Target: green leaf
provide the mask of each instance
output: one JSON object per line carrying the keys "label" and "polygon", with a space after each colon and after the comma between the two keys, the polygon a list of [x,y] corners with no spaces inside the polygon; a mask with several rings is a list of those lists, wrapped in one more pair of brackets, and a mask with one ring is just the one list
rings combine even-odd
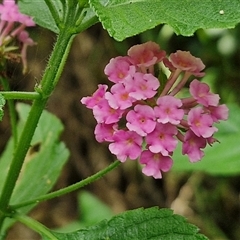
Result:
{"label": "green leaf", "polygon": [[148,29],[150,29],[160,24],[168,24],[173,28],[176,34],[180,34],[186,36],[190,36],[198,29],[205,28],[203,29],[212,28],[233,28],[236,24],[240,22],[240,1],[238,0],[217,0],[186,0],[182,1],[176,0],[169,0],[165,1],[161,0],[113,0],[109,1],[105,0],[88,0],[102,23],[104,28],[108,31],[111,36],[120,41],[126,38],[140,33]]}
{"label": "green leaf", "polygon": [[61,233],[52,232],[59,240],[63,240],[67,239],[76,240],[82,239],[87,240],[121,240],[147,240],[169,240],[173,239],[196,240],[206,240],[206,237],[198,233],[198,228],[191,224],[187,223],[184,217],[174,214],[172,210],[168,209],[161,209],[161,210],[157,207],[146,209],[138,209],[125,212],[114,217],[108,221],[106,220],[101,222],[96,225],[76,232],[63,234]]}
{"label": "green leaf", "polygon": [[0,94],[0,121],[1,121],[4,115],[4,112],[3,108],[6,102],[2,94]]}
{"label": "green leaf", "polygon": [[[59,120],[54,116],[46,111],[44,111],[41,117],[33,138],[30,149],[27,155],[20,175],[13,193],[10,205],[17,204],[37,197],[50,191],[58,178],[64,165],[68,158],[69,152],[63,143],[59,141],[59,136],[63,130],[63,126]],[[3,184],[6,177],[13,152],[13,139],[11,138],[7,145],[5,150],[1,157],[0,164],[0,191],[2,190]],[[23,104],[18,104],[17,108],[20,120],[18,126],[18,131],[21,132],[26,121],[30,107],[29,105]],[[35,206],[35,204],[24,207],[19,210],[22,213],[26,213]],[[6,220],[5,229],[13,222],[11,220],[7,221]]]}
{"label": "green leaf", "polygon": [[[33,17],[36,24],[43,27],[48,29],[56,33],[59,33],[59,29],[47,5],[44,0],[39,1],[33,0],[19,0],[18,3],[20,9],[23,13]],[[60,0],[55,0],[51,2],[54,6],[61,19],[63,16],[63,8]]]}
{"label": "green leaf", "polygon": [[240,108],[235,105],[228,105],[230,113],[229,119],[215,126],[219,129],[215,136],[221,143],[214,143],[212,147],[208,146],[204,151],[205,155],[201,161],[194,163],[190,163],[187,157],[182,155],[180,145],[173,157],[174,161],[172,171],[202,171],[214,175],[222,175],[229,176],[233,175],[240,174],[240,149],[239,145],[240,133]]}

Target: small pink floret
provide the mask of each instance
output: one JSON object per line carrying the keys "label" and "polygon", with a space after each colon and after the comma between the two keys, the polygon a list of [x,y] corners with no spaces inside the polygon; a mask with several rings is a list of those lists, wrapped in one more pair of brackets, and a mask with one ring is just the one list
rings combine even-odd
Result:
{"label": "small pink floret", "polygon": [[111,89],[111,92],[106,92],[105,97],[108,101],[110,106],[115,109],[119,109],[118,108],[122,109],[126,109],[132,106],[133,102],[134,102],[137,100],[132,97],[131,97],[129,92],[122,83],[117,83],[113,85]]}
{"label": "small pink floret", "polygon": [[101,105],[96,105],[98,106],[93,107],[93,114],[95,118],[98,123],[102,123],[109,124],[116,123],[120,120],[122,116],[124,111],[120,109],[115,109],[110,106],[107,100],[103,100],[105,101],[101,101]]}
{"label": "small pink floret", "polygon": [[160,153],[152,153],[152,152],[148,150],[144,150],[146,151],[143,151],[140,157],[140,163],[145,165],[142,171],[146,176],[152,176],[156,179],[158,179],[162,178],[162,176],[161,171],[166,172],[170,170],[173,164],[173,160],[168,156],[164,156]]}
{"label": "small pink floret", "polygon": [[141,136],[145,136],[150,133],[155,129],[156,123],[155,118],[154,111],[150,106],[144,105],[136,105],[134,108],[134,110],[129,111],[127,115],[126,116],[127,123],[126,125],[129,130],[134,131],[140,135]]}
{"label": "small pink floret", "polygon": [[201,160],[204,155],[204,153],[201,149],[206,147],[206,144],[207,142],[205,138],[196,136],[191,130],[188,130],[185,135],[182,150],[182,154],[187,154],[191,162],[195,162]]}
{"label": "small pink floret", "polygon": [[157,100],[157,106],[153,108],[158,122],[165,124],[166,123],[170,123],[175,125],[179,124],[182,119],[184,115],[184,110],[179,108],[183,105],[182,104],[181,100],[176,98],[173,96],[165,95],[167,96],[159,97]]}
{"label": "small pink floret", "polygon": [[215,107],[216,106],[210,106],[206,108],[206,109],[209,113],[211,116],[214,122],[219,122],[221,120],[227,120],[229,115],[229,110],[227,106],[225,105],[227,104],[221,104],[223,105],[219,105]]}
{"label": "small pink floret", "polygon": [[129,89],[129,95],[137,100],[145,100],[151,98],[155,96],[160,85],[159,80],[151,74],[144,74],[140,72],[138,72],[133,75],[133,76],[126,78],[125,84],[127,89]]}
{"label": "small pink floret", "polygon": [[161,50],[160,49],[159,45],[153,42],[150,41],[145,43],[137,45],[136,45],[132,47],[128,50],[128,55],[130,58],[132,63],[137,66],[139,67],[143,66],[145,67],[149,67],[157,63],[158,62],[162,61],[166,54],[165,51]]}
{"label": "small pink floret", "polygon": [[190,127],[190,128],[194,133],[196,135],[199,137],[208,138],[212,136],[218,129],[217,128],[213,126],[213,121],[212,117],[208,114],[204,113],[203,109],[201,107],[198,107],[191,109],[188,114],[188,123]]}
{"label": "small pink floret", "polygon": [[190,83],[190,87],[189,90],[191,95],[196,99],[199,104],[201,104],[206,107],[211,106],[217,106],[220,98],[218,94],[214,94],[210,92],[210,88],[209,87],[206,83],[202,83],[196,79],[195,79]]}
{"label": "small pink floret", "polygon": [[117,157],[121,162],[125,162],[128,158],[132,160],[136,160],[140,155],[142,150],[142,137],[137,134],[137,133],[130,131],[119,130],[114,134],[113,139],[114,142],[109,145],[109,148],[110,152],[117,156]]}
{"label": "small pink floret", "polygon": [[129,57],[125,57],[119,56],[120,57],[112,58],[110,61],[106,66],[104,70],[104,72],[108,77],[109,80],[115,83],[122,82],[124,81],[125,77],[126,77],[135,73],[136,69],[135,66],[132,65],[129,60]]}
{"label": "small pink floret", "polygon": [[94,133],[95,135],[96,140],[99,142],[105,142],[103,141],[111,142],[113,141],[113,137],[114,133],[117,131],[117,124],[107,124],[101,123],[96,125]]}
{"label": "small pink floret", "polygon": [[86,105],[87,108],[92,109],[96,106],[101,104],[100,103],[104,100],[105,100],[105,94],[108,87],[107,85],[99,84],[98,87],[98,89],[94,92],[92,96],[84,97],[80,100],[82,104]]}
{"label": "small pink floret", "polygon": [[192,55],[191,54],[189,51],[183,51],[179,50],[175,53],[170,54],[169,59],[173,67],[174,67],[183,71],[189,72],[194,75],[200,77],[204,75],[205,74],[201,72],[205,67],[205,66],[201,60],[200,58],[197,58]]}
{"label": "small pink floret", "polygon": [[157,123],[155,128],[153,132],[150,133],[145,137],[149,150],[154,153],[160,153],[164,156],[168,156],[170,154],[174,151],[176,147],[178,142],[176,138],[174,137],[177,133],[177,129],[174,125],[167,123],[168,124]]}

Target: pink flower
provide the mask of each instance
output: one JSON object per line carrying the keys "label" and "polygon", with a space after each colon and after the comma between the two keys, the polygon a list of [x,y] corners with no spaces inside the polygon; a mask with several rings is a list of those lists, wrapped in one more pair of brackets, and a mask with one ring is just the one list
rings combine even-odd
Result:
{"label": "pink flower", "polygon": [[137,100],[145,100],[149,98],[152,98],[157,92],[158,87],[159,89],[160,84],[158,79],[151,74],[145,74],[138,72],[137,72],[132,76],[128,76],[126,79],[125,83],[126,87],[129,91],[130,92],[129,95]]}
{"label": "pink flower", "polygon": [[94,92],[92,96],[84,97],[81,99],[81,103],[85,105],[86,105],[87,108],[92,109],[96,106],[100,104],[101,102],[105,100],[105,94],[108,87],[109,86],[105,85],[99,84],[98,87],[98,89]]}
{"label": "pink flower", "polygon": [[219,122],[221,120],[226,120],[228,119],[229,111],[228,107],[224,104],[220,105],[219,105],[215,107],[216,106],[209,106],[205,109],[208,111],[212,118],[214,122]]}
{"label": "pink flower", "polygon": [[137,133],[130,131],[119,130],[114,134],[113,139],[114,142],[109,145],[109,149],[111,153],[115,154],[117,157],[121,162],[125,162],[127,158],[133,160],[137,159],[140,155],[142,150],[141,148],[142,142],[142,137],[137,134]]}
{"label": "pink flower", "polygon": [[145,166],[142,170],[143,173],[147,176],[152,176],[156,179],[158,179],[162,178],[162,176],[161,171],[166,172],[170,170],[172,166],[173,162],[173,160],[168,156],[164,156],[160,153],[152,153],[152,152],[148,150],[144,150],[146,151],[143,151],[140,157],[140,162],[141,164],[145,164]]}
{"label": "pink flower", "polygon": [[164,124],[169,122],[175,125],[179,124],[182,119],[184,115],[184,110],[179,108],[182,106],[182,103],[180,99],[174,98],[176,97],[165,95],[167,96],[159,97],[157,100],[157,106],[155,107],[154,108],[155,115],[157,119],[157,121]]}
{"label": "pink flower", "polygon": [[122,82],[123,82],[124,78],[135,73],[136,70],[135,66],[132,65],[129,60],[129,57],[125,57],[119,56],[120,57],[112,58],[110,61],[106,66],[104,70],[104,72],[108,77],[109,80],[115,83]]}
{"label": "pink flower", "polygon": [[160,153],[164,156],[167,156],[172,153],[175,149],[177,145],[178,141],[174,137],[177,133],[177,129],[174,125],[167,123],[165,124],[157,123],[154,131],[150,133],[145,137],[149,150],[154,153]]}
{"label": "pink flower", "polygon": [[170,54],[169,59],[171,63],[171,66],[168,61],[165,62],[172,67],[170,69],[173,67],[172,66],[177,69],[179,69],[183,71],[189,72],[193,75],[201,77],[205,74],[201,72],[205,67],[200,58],[197,58],[190,54],[192,53],[189,53],[191,52],[178,50],[176,53],[174,53]]}
{"label": "pink flower", "polygon": [[130,96],[129,92],[124,86],[122,83],[118,83],[114,85],[113,85],[111,89],[111,94],[110,92],[106,92],[105,97],[108,101],[110,106],[115,109],[119,108],[122,109],[126,109],[132,106],[132,103],[136,101],[133,97]]}
{"label": "pink flower", "polygon": [[132,47],[128,50],[128,56],[130,56],[131,60],[131,62],[135,65],[139,67],[143,66],[145,67],[149,67],[157,63],[158,62],[162,61],[166,54],[165,51],[161,50],[160,49],[159,45],[153,42],[150,41],[145,43],[137,45],[136,45]]}
{"label": "pink flower", "polygon": [[94,133],[95,135],[96,140],[99,142],[105,142],[103,141],[112,142],[113,140],[113,136],[114,134],[117,130],[117,124],[108,124],[100,123],[96,125]]}
{"label": "pink flower", "polygon": [[210,92],[210,88],[209,87],[206,83],[202,83],[196,79],[195,79],[190,83],[190,87],[189,90],[191,95],[196,99],[199,104],[201,104],[206,107],[211,106],[217,106],[220,98],[218,94],[214,94]]}
{"label": "pink flower", "polygon": [[[104,70],[110,81],[115,83],[108,92],[106,85],[100,85],[92,97],[85,97],[80,101],[89,108],[92,108],[94,116],[98,123],[95,129],[95,136],[98,142],[110,142],[109,149],[121,162],[125,162],[128,158],[132,160],[139,158],[140,164],[144,165],[142,171],[145,175],[157,178],[162,178],[162,172],[168,172],[173,164],[172,155],[177,146],[178,141],[182,142],[182,154],[186,154],[192,163],[198,161],[204,156],[203,150],[207,145],[211,145],[218,140],[214,138],[214,134],[218,129],[212,124],[228,118],[228,109],[226,105],[219,105],[219,95],[211,93],[208,85],[195,79],[190,84],[190,96],[184,99],[177,98],[177,94],[182,90],[191,76],[203,76],[204,65],[200,59],[193,56],[188,52],[181,51],[171,54],[169,58],[166,58],[165,53],[158,45],[152,42],[147,42],[130,48],[126,57],[118,57],[111,60]],[[161,71],[161,65],[153,66],[160,61],[172,72],[168,78],[161,75],[157,76],[158,70]],[[163,84],[160,88],[160,83]]]}
{"label": "pink flower", "polygon": [[156,125],[154,111],[150,106],[144,105],[136,105],[134,108],[134,110],[129,111],[127,115],[126,116],[126,120],[128,121],[126,125],[129,130],[134,131],[140,135],[141,136],[145,136],[153,131]]}
{"label": "pink flower", "polygon": [[124,111],[119,109],[115,109],[110,106],[107,100],[103,100],[105,101],[101,101],[101,105],[97,105],[94,107],[93,108],[93,114],[98,123],[103,123],[108,124],[117,123],[120,119],[121,118]]}
{"label": "pink flower", "polygon": [[201,149],[201,148],[205,148],[207,142],[205,138],[196,136],[191,130],[190,130],[186,132],[184,139],[182,151],[182,154],[187,154],[191,162],[195,162],[200,160],[204,155],[204,153]]}
{"label": "pink flower", "polygon": [[212,117],[208,114],[204,114],[203,110],[201,107],[197,107],[192,109],[191,109],[188,114],[188,123],[190,128],[194,133],[196,135],[199,137],[208,138],[212,136],[214,132],[215,132],[218,130],[217,128],[213,126],[213,121]]}

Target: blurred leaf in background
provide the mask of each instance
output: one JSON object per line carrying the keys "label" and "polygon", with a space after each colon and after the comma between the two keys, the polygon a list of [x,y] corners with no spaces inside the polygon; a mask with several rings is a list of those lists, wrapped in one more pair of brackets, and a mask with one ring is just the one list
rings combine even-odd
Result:
{"label": "blurred leaf in background", "polygon": [[[16,204],[30,200],[35,198],[50,191],[54,185],[60,174],[64,165],[69,157],[69,152],[64,143],[59,140],[60,135],[63,130],[63,126],[59,119],[46,111],[44,111],[41,117],[33,138],[31,143],[31,147],[28,152],[24,165],[14,190],[10,204]],[[9,167],[9,162],[12,157],[13,151],[13,140],[11,137],[1,157],[0,164],[0,189],[2,189],[5,178],[6,178]],[[26,121],[31,106],[21,103],[17,104],[17,110],[19,115],[18,131],[21,132]],[[19,212],[26,213],[30,211],[36,204],[33,204],[19,209]],[[12,220],[7,219],[4,226],[7,228],[12,224]]]}
{"label": "blurred leaf in background", "polygon": [[95,196],[89,192],[85,191],[81,191],[78,196],[78,211],[79,219],[69,224],[62,228],[55,230],[58,232],[71,232],[90,226],[99,222],[105,219],[110,219],[114,215],[111,209],[111,208],[101,201]]}

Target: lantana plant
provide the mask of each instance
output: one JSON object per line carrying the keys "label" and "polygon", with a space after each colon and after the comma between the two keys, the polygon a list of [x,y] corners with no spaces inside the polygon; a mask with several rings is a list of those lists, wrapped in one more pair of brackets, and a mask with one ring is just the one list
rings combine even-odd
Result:
{"label": "lantana plant", "polygon": [[[12,136],[1,157],[0,164],[0,239],[5,239],[8,230],[15,221],[19,221],[40,234],[45,239],[109,239],[113,240],[136,239],[208,239],[200,233],[198,228],[190,224],[181,216],[174,214],[171,209],[160,209],[156,207],[128,211],[88,228],[68,233],[59,233],[48,228],[26,214],[39,203],[69,193],[95,181],[126,161],[138,161],[142,166],[142,173],[159,180],[163,177],[162,173],[170,171],[178,157],[173,155],[180,146],[182,155],[186,155],[192,164],[199,161],[204,161],[204,151],[207,146],[213,147],[219,141],[215,135],[218,130],[218,122],[228,119],[228,107],[220,102],[220,95],[212,93],[208,84],[199,79],[204,76],[205,66],[200,58],[194,57],[190,52],[179,50],[174,53],[166,53],[157,43],[150,41],[132,46],[127,52],[126,56],[117,56],[111,59],[103,70],[110,84],[99,84],[92,96],[82,98],[80,102],[92,111],[97,123],[94,131],[96,139],[99,143],[105,142],[109,143],[108,148],[117,160],[93,175],[74,184],[55,191],[49,192],[59,176],[62,168],[70,153],[64,143],[58,139],[63,127],[58,119],[45,111],[46,104],[56,88],[65,65],[74,37],[98,22],[108,31],[109,35],[119,41],[145,31],[163,23],[170,25],[177,34],[188,36],[200,28],[228,28],[239,22],[239,0],[232,0],[231,4],[227,1],[218,2],[218,9],[206,0],[193,4],[183,1],[153,1],[149,0],[139,1],[114,0],[110,1],[88,0],[56,0],[28,1],[3,0],[0,4],[0,76],[1,83],[0,100],[0,116],[2,120],[5,102],[8,103]],[[32,92],[12,91],[9,82],[7,67],[12,61],[22,62],[24,75],[27,71],[27,48],[37,44],[28,32],[29,27],[33,27],[37,24],[56,33],[57,39],[41,79],[36,83]],[[15,104],[16,100],[30,101],[31,105]],[[197,19],[193,17],[193,12],[198,12],[199,16],[209,16],[208,21],[203,17]],[[34,154],[30,154],[33,148],[39,149]]]}

